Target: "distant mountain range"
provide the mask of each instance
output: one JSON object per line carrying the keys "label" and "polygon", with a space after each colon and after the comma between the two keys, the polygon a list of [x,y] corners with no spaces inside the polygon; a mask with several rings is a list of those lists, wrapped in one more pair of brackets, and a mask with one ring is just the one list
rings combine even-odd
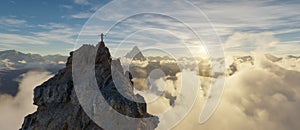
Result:
{"label": "distant mountain range", "polygon": [[52,55],[42,56],[38,54],[33,54],[29,53],[27,54],[14,50],[8,50],[4,51],[0,51],[0,70],[12,70],[28,68],[49,68],[49,66],[63,64],[65,64],[66,59],[67,61],[67,56],[57,55]]}
{"label": "distant mountain range", "polygon": [[[0,94],[3,93],[14,95],[18,92],[18,83],[17,79],[19,79],[21,75],[29,71],[34,70],[45,70],[55,74],[61,69],[65,66],[67,60],[67,56],[57,55],[52,55],[42,56],[38,54],[33,54],[29,53],[27,54],[14,50],[9,50],[5,51],[0,51]],[[146,63],[144,67],[138,66],[140,65],[131,64],[129,68],[133,75],[139,77],[144,77],[149,74],[148,70],[151,70],[156,67],[161,67],[166,74],[174,76],[179,70],[179,65],[183,66],[185,70],[186,69],[195,70],[198,66],[199,74],[200,76],[211,77],[216,74],[211,73],[211,67],[209,59],[196,58],[190,57],[186,57],[180,58],[176,60],[170,57],[164,56],[145,57],[140,50],[136,46],[124,57],[134,60],[142,61]],[[254,66],[255,62],[255,57],[248,55],[250,56],[229,56],[233,58],[233,61],[229,61],[229,65],[227,69],[227,73],[229,76],[234,74],[242,68]],[[277,64],[283,66],[288,69],[299,70],[300,56],[296,56],[290,55],[279,57],[269,54],[264,54],[265,58],[272,62]],[[190,62],[196,60],[198,62]],[[142,71],[143,73],[139,73]]]}
{"label": "distant mountain range", "polygon": [[18,88],[19,84],[18,79],[20,79],[22,74],[26,73],[32,70],[43,70],[48,71],[54,74],[58,72],[58,70],[64,67],[65,65],[65,61],[67,61],[67,56],[57,55],[52,55],[42,56],[38,54],[29,54],[31,53],[26,54],[15,50],[7,50],[5,51],[0,51],[0,94],[9,94],[14,96],[18,92]]}
{"label": "distant mountain range", "polygon": [[[270,54],[265,54],[264,56],[268,61],[273,62],[273,63],[286,69],[299,71],[300,69],[300,56],[289,55],[285,56],[278,57],[274,55]],[[257,60],[254,56],[250,56],[232,56],[233,58],[233,60],[228,69],[228,75],[230,76],[236,73],[236,72],[245,68],[253,67],[255,64],[255,60]]]}

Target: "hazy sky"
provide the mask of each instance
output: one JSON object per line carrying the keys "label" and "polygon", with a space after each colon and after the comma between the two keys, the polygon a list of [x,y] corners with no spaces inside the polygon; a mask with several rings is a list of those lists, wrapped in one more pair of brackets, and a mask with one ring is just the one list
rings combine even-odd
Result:
{"label": "hazy sky", "polygon": [[[300,41],[300,27],[299,23],[300,19],[300,2],[297,0],[267,0],[263,1],[257,0],[250,1],[238,0],[190,0],[191,4],[202,10],[197,12],[173,1],[165,1],[153,0],[144,5],[139,1],[124,2],[114,8],[106,9],[106,11],[96,11],[111,1],[107,0],[47,0],[3,0],[0,5],[0,50],[14,49],[19,51],[46,54],[58,54],[68,55],[68,52],[74,48],[76,39],[82,28],[92,14],[96,13],[87,24],[86,30],[92,30],[87,27],[95,27],[91,25],[96,25],[100,28],[95,28],[89,38],[99,40],[98,33],[105,32],[114,24],[117,18],[127,18],[121,24],[115,25],[116,29],[108,33],[106,39],[109,47],[117,47],[113,45],[125,40],[133,45],[146,44],[151,47],[153,43],[157,47],[161,46],[166,47],[173,47],[173,50],[179,51],[173,43],[177,43],[184,42],[192,45],[196,44],[193,38],[180,34],[186,32],[176,20],[166,16],[167,15],[147,14],[132,16],[128,16],[123,14],[130,14],[132,10],[153,6],[161,8],[156,12],[164,11],[169,12],[183,18],[186,24],[192,26],[197,31],[202,29],[203,33],[207,34],[208,39],[204,38],[204,42],[211,44],[208,40],[212,32],[205,32],[207,27],[202,24],[213,26],[218,34],[226,50],[231,52],[238,51],[250,51],[262,49],[276,53],[299,53]],[[203,21],[197,17],[201,11],[208,17],[211,22]],[[165,43],[170,42],[170,46],[160,45],[161,41]],[[145,25],[149,26],[151,29],[144,29]],[[95,41],[91,40],[91,42],[86,44],[95,44]],[[140,30],[138,34],[132,30]],[[93,24],[93,19],[99,21]]]}

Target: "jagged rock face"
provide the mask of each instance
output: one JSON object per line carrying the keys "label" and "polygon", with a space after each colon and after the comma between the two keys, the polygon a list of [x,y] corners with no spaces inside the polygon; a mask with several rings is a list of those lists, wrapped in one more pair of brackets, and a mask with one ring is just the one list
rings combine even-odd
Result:
{"label": "jagged rock face", "polygon": [[69,57],[65,68],[59,71],[55,76],[34,89],[34,104],[38,106],[37,111],[25,117],[25,119],[21,129],[52,129],[59,129],[63,130],[72,129],[76,130],[85,129],[101,129],[101,127],[97,126],[85,113],[81,107],[78,101],[73,87],[72,74],[72,53],[70,53],[71,56]]}
{"label": "jagged rock face", "polygon": [[243,56],[241,57],[234,57],[234,61],[233,62],[229,67],[227,71],[228,71],[228,75],[230,76],[236,73],[241,68],[246,67],[242,65],[249,64],[252,66],[254,65],[254,58],[251,56]]}
{"label": "jagged rock face", "polygon": [[300,57],[300,56],[298,56],[288,55],[287,58],[293,59],[297,59],[297,61]]}
{"label": "jagged rock face", "polygon": [[[102,47],[100,43],[97,52],[95,69],[96,73],[95,74],[98,86],[104,98],[109,105],[115,110],[121,114],[129,117],[136,118],[142,118],[155,117],[147,113],[146,107],[146,103],[140,103],[145,101],[143,97],[139,95],[135,95],[133,92],[132,75],[130,78],[130,72],[126,72],[125,75],[119,59],[115,60],[111,60],[110,55],[108,48],[104,47]],[[158,118],[156,116],[153,120],[145,120],[135,123],[137,124],[132,124],[131,129],[153,129],[157,126],[158,122]],[[126,94],[125,98],[122,94]],[[134,102],[138,100],[140,102]],[[110,111],[112,110],[107,110]]]}
{"label": "jagged rock face", "polygon": [[284,58],[280,57],[280,58],[272,55],[270,54],[265,54],[265,57],[269,60],[273,62],[277,62],[282,60]]}
{"label": "jagged rock face", "polygon": [[[38,106],[37,111],[30,115],[26,116],[21,129],[48,129],[65,130],[69,129],[73,130],[90,129],[103,129],[90,119],[84,111],[77,98],[74,87],[72,77],[72,68],[73,52],[71,52],[66,64],[66,68],[62,69],[55,76],[34,89],[34,104]],[[154,129],[158,124],[158,118],[147,113],[145,103],[137,103],[129,100],[124,97],[116,90],[116,86],[113,81],[112,76],[115,72],[124,74],[123,70],[120,66],[120,60],[112,61],[110,56],[109,49],[102,44],[98,44],[98,48],[95,61],[95,75],[99,89],[108,104],[114,109],[120,113],[127,116],[136,118],[155,117],[155,120],[148,121],[141,121],[136,124],[130,124],[135,129]],[[144,100],[142,96],[133,94],[132,89],[132,85],[126,85],[129,88],[121,88],[134,99]],[[105,113],[95,113],[100,119],[102,115],[109,114],[109,112]],[[116,66],[116,71],[112,71],[111,65]],[[93,46],[82,46],[86,47],[97,48]]]}

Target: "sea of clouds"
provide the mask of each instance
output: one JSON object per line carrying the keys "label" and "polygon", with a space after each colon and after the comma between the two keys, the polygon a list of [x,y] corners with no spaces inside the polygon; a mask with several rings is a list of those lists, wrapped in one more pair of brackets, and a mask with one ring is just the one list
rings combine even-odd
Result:
{"label": "sea of clouds", "polygon": [[[260,130],[270,129],[275,130],[295,130],[300,128],[299,120],[300,116],[298,110],[300,110],[300,89],[299,87],[300,81],[299,59],[290,59],[286,58],[278,62],[273,62],[265,58],[265,55],[254,55],[254,65],[241,63],[237,72],[230,76],[227,74],[224,92],[220,103],[216,111],[210,119],[203,124],[199,124],[199,116],[206,99],[209,98],[209,86],[219,77],[209,77],[206,75],[200,75],[198,69],[189,69],[185,68],[172,77],[165,75],[159,75],[162,77],[152,77],[152,80],[148,78],[136,78],[134,81],[139,90],[134,90],[142,94],[146,95],[146,100],[152,101],[147,106],[149,113],[159,115],[171,109],[186,107],[186,103],[182,102],[187,97],[181,93],[183,88],[199,83],[199,92],[192,108],[184,119],[174,127],[175,130],[184,129],[235,130],[253,130],[251,129]],[[7,95],[0,95],[0,129],[16,129],[20,128],[25,116],[35,111],[36,107],[32,105],[33,101],[33,91],[34,87],[49,79],[52,75],[48,72],[44,71],[31,71],[21,76],[18,94],[14,97]],[[177,114],[165,118],[160,122],[165,122],[178,118]],[[149,84],[151,87],[151,93],[143,92],[142,89],[149,89]],[[135,65],[140,65],[144,67],[148,65],[147,63],[138,63]],[[184,82],[185,78],[181,77],[188,77],[188,81]],[[152,97],[158,97],[153,102]],[[159,128],[165,128],[168,126],[159,126]],[[231,59],[226,61],[233,62]],[[162,62],[164,65],[169,63]]]}
{"label": "sea of clouds", "polygon": [[0,95],[0,129],[3,130],[15,130],[21,128],[24,118],[27,115],[34,112],[36,110],[36,106],[33,105],[33,90],[34,88],[50,78],[52,76],[49,72],[45,71],[39,71],[41,70],[37,71],[30,71],[26,73],[21,75],[21,79],[19,85],[19,90],[16,96],[14,98],[13,96],[4,94]]}
{"label": "sea of clouds", "polygon": [[256,55],[258,56],[254,56],[255,61],[254,65],[241,68],[239,71],[232,76],[228,76],[226,80],[224,93],[220,104],[217,110],[209,120],[203,124],[198,123],[199,118],[198,117],[201,111],[202,105],[197,104],[203,104],[205,98],[199,98],[194,107],[187,117],[180,124],[175,127],[175,129],[199,129],[220,130],[218,129],[227,130],[265,130],[269,129],[276,130],[295,130],[300,128],[300,124],[298,122],[300,119],[300,115],[298,111],[300,108],[300,70],[296,67],[291,68],[287,63],[294,64],[300,61],[290,60],[288,63],[286,58],[284,63],[274,63],[268,60],[263,56]]}

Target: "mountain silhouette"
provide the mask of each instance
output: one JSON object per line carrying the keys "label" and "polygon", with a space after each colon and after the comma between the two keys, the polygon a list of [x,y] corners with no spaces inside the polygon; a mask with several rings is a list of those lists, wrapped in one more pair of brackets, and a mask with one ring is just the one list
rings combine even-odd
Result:
{"label": "mountain silhouette", "polygon": [[[134,118],[140,118],[142,119],[133,123],[129,123],[130,118],[126,118],[127,122],[120,123],[118,118],[113,118],[110,122],[106,123],[110,129],[118,128],[125,129],[142,129],[151,130],[156,128],[159,122],[158,117],[151,115],[147,112],[147,108],[146,103],[140,103],[129,100],[120,94],[119,89],[132,99],[138,99],[144,101],[143,97],[139,95],[134,95],[131,82],[125,82],[128,80],[123,72],[120,61],[118,60],[112,60],[109,50],[104,44],[99,43],[96,47],[91,45],[84,45],[77,50],[71,53],[66,63],[66,67],[62,69],[53,77],[34,89],[34,105],[38,106],[37,111],[27,116],[26,116],[21,129],[23,130],[32,129],[50,129],[61,130],[72,129],[102,130],[103,128],[95,123],[85,112],[80,103],[75,91],[74,84],[77,81],[73,79],[72,74],[74,71],[74,67],[83,65],[90,61],[87,57],[92,51],[96,52],[95,65],[95,76],[97,81],[98,89],[92,91],[100,91],[106,101],[113,109],[108,109],[104,111],[97,111],[99,107],[95,107],[93,110],[93,115],[102,120],[107,120],[107,118],[112,118],[112,112],[116,111],[126,116]],[[80,78],[83,80],[81,89],[88,91],[89,81],[94,77],[87,77],[81,76],[89,73],[85,68],[80,74]],[[103,104],[97,100],[93,100],[95,95],[89,95],[88,100],[92,100],[92,104],[97,106]],[[117,82],[113,82],[113,75],[117,75]],[[74,60],[86,60],[78,63]],[[146,118],[151,117],[153,118]]]}
{"label": "mountain silhouette", "polygon": [[125,55],[126,58],[134,60],[138,60],[142,61],[146,60],[146,59],[142,53],[137,46],[134,46],[132,50]]}

